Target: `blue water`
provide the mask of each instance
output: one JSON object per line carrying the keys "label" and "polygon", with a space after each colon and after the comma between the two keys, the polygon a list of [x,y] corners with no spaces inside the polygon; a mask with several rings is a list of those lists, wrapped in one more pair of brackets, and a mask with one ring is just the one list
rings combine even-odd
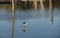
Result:
{"label": "blue water", "polygon": [[[38,9],[37,14],[33,9],[27,10],[16,10],[15,13],[15,23],[14,26],[15,24],[14,28],[15,26],[14,31],[14,38],[60,38],[60,8],[54,8],[53,11],[53,25],[51,22],[49,9],[47,7],[44,12],[43,14],[41,9]],[[12,16],[11,11],[10,9],[6,9],[2,8],[1,10],[0,8],[0,32],[1,38],[10,38],[12,27],[12,22],[11,19],[12,18],[11,14]],[[22,29],[23,31],[23,24],[22,23],[25,18],[28,24],[27,25],[27,32],[23,32]]]}

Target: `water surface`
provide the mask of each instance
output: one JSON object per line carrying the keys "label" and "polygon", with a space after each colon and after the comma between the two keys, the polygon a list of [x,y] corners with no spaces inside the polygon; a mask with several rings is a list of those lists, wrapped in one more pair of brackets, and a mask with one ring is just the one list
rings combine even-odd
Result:
{"label": "water surface", "polygon": [[[40,10],[39,8],[37,12],[36,13],[34,9],[26,9],[28,10],[16,9],[15,12],[15,22],[14,27],[15,25],[14,32],[14,38],[60,38],[60,9],[58,6],[57,8],[53,8],[53,25],[51,22],[50,15],[49,8],[45,8],[44,13],[43,15],[41,8]],[[12,16],[11,9],[0,8],[0,34],[2,38],[10,38],[12,26],[12,22],[11,19],[12,21]],[[23,31],[23,26],[22,22],[24,21],[25,18],[28,24],[27,25],[27,32],[23,32],[22,29]]]}

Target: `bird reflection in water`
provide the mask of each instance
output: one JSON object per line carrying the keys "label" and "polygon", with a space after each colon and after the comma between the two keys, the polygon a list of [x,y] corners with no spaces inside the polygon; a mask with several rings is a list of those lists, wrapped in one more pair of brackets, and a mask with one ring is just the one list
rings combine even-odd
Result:
{"label": "bird reflection in water", "polygon": [[27,22],[25,20],[21,23],[23,23],[23,28],[24,26],[23,31],[26,32],[27,30]]}

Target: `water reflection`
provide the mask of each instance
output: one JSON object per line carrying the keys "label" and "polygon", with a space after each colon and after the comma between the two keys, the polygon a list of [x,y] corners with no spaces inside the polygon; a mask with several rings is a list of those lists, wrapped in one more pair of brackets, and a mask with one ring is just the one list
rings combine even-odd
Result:
{"label": "water reflection", "polygon": [[42,10],[42,16],[44,16],[44,6],[43,2],[45,1],[41,0],[40,1],[40,6],[42,7],[40,7]]}
{"label": "water reflection", "polygon": [[25,9],[27,6],[27,1],[29,0],[26,0],[25,3]]}
{"label": "water reflection", "polygon": [[[14,11],[12,11],[12,34],[11,34],[11,38],[13,38],[14,35],[14,38],[37,38],[38,37],[38,38],[59,38],[59,35],[60,35],[60,20],[59,17],[60,17],[60,13],[59,13],[60,11],[59,12],[60,8],[54,8],[54,10],[55,12],[54,12],[54,23],[53,26],[51,26],[50,21],[49,21],[50,19],[49,19],[49,12],[47,8],[45,8],[45,17],[43,18],[41,16],[42,11],[39,9],[39,10],[37,10],[38,11],[38,16],[35,15],[35,13],[33,9],[32,10],[31,9],[30,10],[27,10],[28,11],[20,9],[18,10],[18,9],[16,9],[15,19],[14,19]],[[7,22],[7,19],[10,20],[11,17],[11,15],[8,15],[11,14],[11,12],[9,13],[9,11],[7,12],[8,9],[6,10],[6,9],[0,9],[0,12],[1,12],[0,14],[0,18],[3,20],[0,20],[0,23],[1,25],[0,25],[0,29],[2,33],[2,37],[4,37],[4,35],[8,35],[7,32],[10,32],[10,31],[8,31],[9,29],[7,27],[10,27],[11,28],[10,26],[9,26],[10,25],[10,21],[9,22]],[[52,9],[52,5],[51,2],[49,3],[50,6],[49,7],[50,8],[50,17],[51,17],[51,21],[53,23],[53,9]],[[18,26],[19,31],[18,31],[15,29],[15,33],[14,33],[14,22],[15,22],[15,28]],[[27,31],[27,23],[30,23],[28,24],[29,26],[28,28],[31,30],[29,32],[26,32]],[[23,25],[23,30],[24,32],[21,31],[21,29],[22,27],[21,26]],[[6,36],[6,38],[8,38],[9,36]],[[13,21],[16,20],[17,22]],[[4,26],[4,29],[2,27]],[[2,31],[2,28],[4,31]],[[2,12],[2,10],[4,11]],[[25,31],[26,33],[24,33]],[[8,30],[5,29],[8,29]],[[5,17],[7,17],[5,18]],[[24,21],[22,22],[22,21]],[[5,24],[5,23],[7,23]],[[14,9],[13,9],[14,10]],[[26,12],[25,12],[26,11]],[[6,19],[6,20],[5,19]],[[8,24],[9,24],[9,25]],[[6,28],[5,28],[6,27]],[[7,31],[7,32],[6,32]],[[3,34],[4,33],[4,34]]]}
{"label": "water reflection", "polygon": [[24,11],[23,17],[24,16],[22,20],[23,20],[22,25],[23,23],[23,31],[26,32],[27,32],[27,19],[28,15],[27,17],[27,11]]}
{"label": "water reflection", "polygon": [[35,11],[37,11],[37,0],[34,0],[33,6],[34,4]]}
{"label": "water reflection", "polygon": [[[59,29],[60,29],[60,21],[59,21],[60,19],[59,18],[60,17],[60,13],[59,13],[60,11],[59,11],[60,9],[57,8],[57,9],[55,9],[55,12],[57,12],[57,13],[54,13],[55,16],[54,16],[54,23],[52,27],[49,20],[49,12],[48,9],[45,9],[45,14],[46,16],[43,18],[41,17],[41,13],[42,11],[41,10],[38,10],[38,13],[39,13],[38,17],[36,17],[34,10],[27,10],[27,12],[24,11],[24,10],[16,10],[16,13],[15,13],[15,19],[17,22],[15,22],[15,28],[18,27],[19,31],[18,31],[15,29],[14,38],[36,38],[39,37],[40,38],[41,37],[41,38],[45,38],[46,37],[46,38],[49,38],[50,37],[50,38],[55,38],[55,36],[58,38],[58,36],[60,33],[58,33],[60,31]],[[5,24],[6,21],[7,21],[7,18],[8,20],[11,20],[9,19],[11,15],[8,16],[8,17],[7,16],[7,15],[12,13],[6,12],[6,9],[4,9],[4,12],[5,14],[4,15],[0,16],[0,19],[1,17],[4,18],[5,21],[3,21],[2,20],[0,22],[1,25],[0,25],[0,28],[1,28],[1,26],[3,27],[4,26],[5,29],[2,28],[1,31],[3,29],[4,30],[4,34],[2,34],[2,37],[4,37],[3,35],[8,35],[7,32],[9,32],[8,30],[6,30],[7,27],[9,27],[9,25],[6,25],[11,23],[9,22]],[[22,19],[24,18],[24,20],[26,19],[26,21],[25,22],[28,23],[29,26],[28,27],[31,30],[29,32],[24,33],[25,31],[23,32],[21,31],[22,29],[26,29],[27,28],[27,25],[25,26],[22,24],[22,21],[24,22]],[[4,13],[0,10],[0,12]],[[23,25],[23,28],[21,27]],[[3,23],[2,25],[1,22]],[[8,36],[5,37],[7,38]],[[24,14],[26,14],[25,16]],[[5,19],[4,17],[6,17]],[[4,16],[4,17],[1,16]],[[30,16],[30,15],[32,15]],[[1,14],[1,13],[0,13]],[[7,14],[8,13],[8,14]],[[9,18],[8,17],[9,17]],[[25,17],[26,17],[26,18]],[[6,19],[6,20],[5,20]],[[14,27],[14,26],[13,26]],[[5,27],[6,27],[6,28]],[[11,28],[11,27],[10,27]],[[25,27],[26,27],[26,28]],[[6,31],[5,31],[6,30]],[[2,31],[3,32],[3,31]],[[7,31],[7,32],[6,32]],[[6,33],[5,32],[6,32]]]}
{"label": "water reflection", "polygon": [[52,0],[49,0],[50,10],[50,14],[52,25],[53,23],[53,9],[52,4]]}
{"label": "water reflection", "polygon": [[26,32],[27,30],[27,23],[25,19],[23,22],[23,31]]}
{"label": "water reflection", "polygon": [[12,29],[11,38],[14,38],[14,13],[15,11],[14,0],[12,0]]}

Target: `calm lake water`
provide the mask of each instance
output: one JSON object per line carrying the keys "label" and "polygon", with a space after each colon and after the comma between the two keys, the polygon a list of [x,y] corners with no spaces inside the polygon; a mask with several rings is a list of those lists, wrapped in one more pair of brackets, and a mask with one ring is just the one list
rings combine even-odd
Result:
{"label": "calm lake water", "polygon": [[[18,9],[15,10],[15,21],[14,28],[15,26],[14,31],[14,38],[60,38],[60,7],[55,7],[57,8],[53,8],[53,24],[52,24],[50,16],[49,8],[45,8],[44,12],[43,13],[41,9],[36,10],[38,11],[36,13],[34,9],[21,10],[20,8],[20,10]],[[0,32],[1,38],[10,38],[12,27],[12,16],[11,9],[0,8]],[[22,23],[24,20],[25,18],[28,24],[27,25],[27,32],[24,32],[22,31],[24,27],[23,28],[23,23]]]}

